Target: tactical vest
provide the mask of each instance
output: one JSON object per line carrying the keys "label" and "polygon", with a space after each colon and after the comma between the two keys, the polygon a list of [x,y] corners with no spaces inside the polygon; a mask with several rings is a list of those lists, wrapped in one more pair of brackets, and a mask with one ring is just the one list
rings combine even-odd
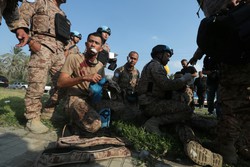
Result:
{"label": "tactical vest", "polygon": [[[48,36],[54,37],[59,40],[65,43],[70,39],[70,21],[65,18],[67,17],[61,14],[57,13],[56,12],[55,16],[50,16],[49,10],[51,10],[50,7],[50,2],[46,1],[48,0],[42,0],[44,1],[44,5],[38,8],[38,9],[35,14],[32,18],[32,22],[31,31],[33,34],[40,34]],[[53,24],[51,24],[51,20],[55,20]]]}
{"label": "tactical vest", "polygon": [[243,1],[241,4],[231,9],[221,11],[213,16],[203,19],[200,24],[197,37],[197,43],[204,53],[215,59],[215,61],[230,64],[242,64],[250,62],[250,4]]}

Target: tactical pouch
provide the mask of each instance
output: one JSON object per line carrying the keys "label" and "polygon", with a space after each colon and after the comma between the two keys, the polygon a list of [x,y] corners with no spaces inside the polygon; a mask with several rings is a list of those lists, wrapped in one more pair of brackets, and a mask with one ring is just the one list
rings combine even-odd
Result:
{"label": "tactical pouch", "polygon": [[56,38],[61,41],[64,42],[65,42],[70,39],[70,27],[71,25],[69,20],[64,16],[59,13],[56,13],[55,18],[55,28]]}
{"label": "tactical pouch", "polygon": [[38,33],[40,34],[44,33],[48,33],[50,29],[49,22],[50,24],[49,20],[50,18],[47,14],[41,13],[43,14],[38,13],[34,15],[32,19],[32,30],[34,33]]}

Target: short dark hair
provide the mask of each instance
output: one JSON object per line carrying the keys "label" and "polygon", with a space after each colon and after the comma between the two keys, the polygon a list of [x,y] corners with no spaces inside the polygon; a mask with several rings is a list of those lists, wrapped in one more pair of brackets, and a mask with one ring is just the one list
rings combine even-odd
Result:
{"label": "short dark hair", "polygon": [[100,37],[101,38],[102,46],[105,42],[105,41],[101,34],[97,32],[92,32],[94,33],[90,33],[87,38],[88,40],[90,36]]}
{"label": "short dark hair", "polygon": [[139,58],[139,54],[135,51],[130,51],[132,52],[129,52],[128,56],[130,56],[132,54],[137,54]]}
{"label": "short dark hair", "polygon": [[182,58],[181,63],[185,61],[187,61],[187,59],[183,59]]}

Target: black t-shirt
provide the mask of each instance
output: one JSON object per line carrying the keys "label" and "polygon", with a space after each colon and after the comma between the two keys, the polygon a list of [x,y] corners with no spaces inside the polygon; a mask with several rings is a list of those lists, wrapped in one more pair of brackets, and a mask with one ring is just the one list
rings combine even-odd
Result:
{"label": "black t-shirt", "polygon": [[183,68],[181,71],[181,72],[184,76],[185,73],[189,73],[193,74],[197,72],[198,71],[194,68],[196,67],[190,66],[186,67],[188,68]]}

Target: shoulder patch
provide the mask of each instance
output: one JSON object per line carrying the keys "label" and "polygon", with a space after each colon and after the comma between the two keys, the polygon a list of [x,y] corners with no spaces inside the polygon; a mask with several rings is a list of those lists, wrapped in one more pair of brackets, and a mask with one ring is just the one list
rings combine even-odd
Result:
{"label": "shoulder patch", "polygon": [[27,2],[32,3],[36,2],[36,0],[26,0]]}
{"label": "shoulder patch", "polygon": [[119,73],[117,71],[115,74],[116,79],[117,78],[119,77]]}

